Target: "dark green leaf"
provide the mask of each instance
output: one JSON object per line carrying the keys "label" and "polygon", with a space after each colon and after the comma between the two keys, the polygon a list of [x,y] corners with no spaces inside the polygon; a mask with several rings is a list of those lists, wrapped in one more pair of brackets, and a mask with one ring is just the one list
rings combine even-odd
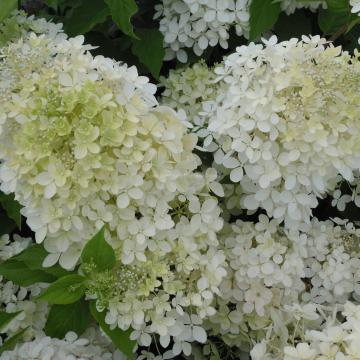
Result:
{"label": "dark green leaf", "polygon": [[13,336],[7,339],[0,348],[0,353],[1,355],[4,351],[8,351],[13,349],[16,345],[19,340],[21,340],[25,332],[27,331],[28,327],[19,332]]}
{"label": "dark green leaf", "polygon": [[109,6],[111,13],[112,18],[121,31],[128,35],[136,38],[135,33],[134,35],[133,28],[131,22],[131,18],[138,10],[135,0],[105,0],[106,4]]}
{"label": "dark green leaf", "polygon": [[279,18],[274,27],[274,31],[278,37],[279,41],[284,41],[288,40],[293,37],[299,38],[303,35],[308,35],[312,33],[311,19],[308,14],[304,11],[299,10],[290,16],[284,13],[280,14]]}
{"label": "dark green leaf", "polygon": [[0,275],[3,275],[6,279],[11,281],[18,285],[23,286],[28,286],[38,282],[43,282],[48,283],[53,281],[57,278],[43,271],[39,270],[32,270],[27,267],[23,262],[13,259],[9,259],[0,265]]}
{"label": "dark green leaf", "polygon": [[161,68],[165,53],[163,46],[163,36],[158,29],[139,29],[135,32],[141,40],[134,39],[132,48],[132,52],[139,58],[140,62],[144,64],[149,70],[153,76],[157,79]]}
{"label": "dark green leaf", "polygon": [[134,355],[133,350],[137,342],[130,340],[131,329],[124,331],[118,328],[112,330],[109,326],[105,321],[105,312],[99,312],[97,311],[95,302],[91,300],[90,305],[90,311],[95,320],[97,321],[102,329],[111,339],[116,347],[125,354],[128,358],[130,360],[134,359]]}
{"label": "dark green leaf", "polygon": [[[351,54],[354,50],[354,49],[359,47],[358,39],[360,38],[360,26],[354,26],[351,30],[345,34],[344,33],[343,42],[343,49],[346,50],[350,51]],[[352,212],[353,214],[357,214],[356,207],[355,207]]]}
{"label": "dark green leaf", "polygon": [[22,207],[21,206],[14,198],[14,194],[8,194],[8,195],[1,192],[0,195],[0,201],[1,205],[6,212],[10,219],[14,220],[18,227],[21,228],[21,215],[20,211]]}
{"label": "dark green leaf", "polygon": [[12,231],[16,229],[17,226],[15,222],[11,219],[8,216],[4,209],[0,208],[0,236],[2,235],[11,233]]}
{"label": "dark green leaf", "polygon": [[357,15],[359,14],[351,14],[349,21],[347,30],[346,31],[347,33],[351,31],[355,26],[360,24],[360,16]]}
{"label": "dark green leaf", "polygon": [[2,331],[6,325],[8,325],[16,316],[22,312],[23,311],[20,311],[12,313],[8,313],[4,311],[0,311],[0,331]]}
{"label": "dark green leaf", "polygon": [[81,259],[82,263],[94,263],[99,271],[103,271],[101,270],[111,269],[114,267],[116,259],[115,258],[115,253],[113,249],[106,241],[104,237],[104,226],[92,239],[87,242],[83,250],[81,255]]}
{"label": "dark green leaf", "polygon": [[64,338],[65,334],[70,331],[74,331],[79,336],[87,329],[91,320],[91,315],[89,311],[89,304],[83,300],[81,300],[72,304],[64,305],[53,305],[50,310],[46,324],[44,330],[47,336],[54,337],[61,339]]}
{"label": "dark green leaf", "polygon": [[52,266],[47,268],[42,266],[44,260],[48,253],[41,244],[34,244],[23,251],[19,254],[11,258],[24,263],[29,269],[34,270],[41,270],[46,273],[50,274],[58,278],[67,275],[71,273],[57,265]]}
{"label": "dark green leaf", "polygon": [[59,2],[59,0],[43,0],[46,5],[54,9],[57,9]]}
{"label": "dark green leaf", "polygon": [[98,24],[103,23],[110,14],[109,9],[103,0],[93,0],[89,1],[83,1],[79,7],[74,8],[71,16],[64,24],[64,28],[68,35],[73,36],[86,33],[92,29]]}
{"label": "dark green leaf", "polygon": [[347,25],[349,21],[351,13],[350,11],[349,0],[327,0],[327,9],[320,10],[318,21],[320,27],[324,34],[333,34],[342,29],[344,33],[347,29]]}
{"label": "dark green leaf", "polygon": [[278,2],[274,3],[273,0],[252,0],[250,7],[250,40],[254,40],[264,32],[271,29],[276,22],[280,13],[280,3]]}
{"label": "dark green leaf", "polygon": [[0,22],[4,20],[13,10],[17,9],[18,3],[18,1],[16,0],[1,0],[0,3]]}
{"label": "dark green leaf", "polygon": [[86,279],[82,276],[76,274],[72,274],[63,277],[57,280],[48,287],[43,294],[38,297],[38,299],[45,300],[52,304],[58,304],[62,305],[69,304],[73,303],[79,300],[84,294],[86,289],[85,284]]}

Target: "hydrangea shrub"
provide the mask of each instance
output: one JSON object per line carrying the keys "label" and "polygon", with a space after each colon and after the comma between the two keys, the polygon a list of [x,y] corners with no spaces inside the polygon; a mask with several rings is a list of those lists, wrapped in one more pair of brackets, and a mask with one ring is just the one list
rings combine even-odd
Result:
{"label": "hydrangea shrub", "polygon": [[[0,7],[0,359],[63,360],[77,359],[138,360],[190,359],[195,360],[271,360],[360,359],[360,229],[359,225],[360,189],[360,57],[358,49],[360,4],[356,0],[323,1],[267,0],[164,0],[155,5],[147,1],[25,1]],[[289,30],[288,23],[300,24]]]}

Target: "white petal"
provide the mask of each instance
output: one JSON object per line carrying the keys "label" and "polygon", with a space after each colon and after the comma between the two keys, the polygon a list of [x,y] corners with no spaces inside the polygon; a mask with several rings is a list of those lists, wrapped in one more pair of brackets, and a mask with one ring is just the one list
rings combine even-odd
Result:
{"label": "white petal", "polygon": [[294,175],[290,175],[285,178],[285,189],[287,190],[291,190],[295,187],[296,183],[296,176]]}
{"label": "white petal", "polygon": [[205,330],[202,327],[198,326],[194,326],[193,329],[193,336],[195,340],[201,343],[205,343],[207,339],[207,335]]}
{"label": "white petal", "polygon": [[223,165],[227,168],[232,169],[237,167],[241,164],[240,163],[237,159],[230,157],[226,158],[226,156],[223,160]]}
{"label": "white petal", "polygon": [[38,175],[37,174],[36,180],[39,184],[44,186],[49,185],[52,181],[51,177],[50,177],[49,173],[45,172],[43,172]]}
{"label": "white petal", "polygon": [[230,180],[235,183],[240,182],[243,176],[243,169],[242,167],[238,167],[234,169],[233,169],[230,174]]}
{"label": "white petal", "polygon": [[41,243],[45,239],[47,232],[47,227],[46,226],[42,227],[43,228],[37,230],[35,234],[35,237],[36,243]]}
{"label": "white petal", "polygon": [[46,267],[50,267],[56,264],[59,259],[59,258],[61,254],[59,253],[53,253],[55,254],[50,254],[46,256],[46,257],[43,261],[42,266],[46,268]]}
{"label": "white petal", "polygon": [[126,193],[122,193],[124,194],[120,194],[117,198],[117,202],[116,203],[118,207],[118,208],[122,209],[127,207],[129,205],[130,201],[130,200],[127,194]]}
{"label": "white petal", "polygon": [[45,187],[44,195],[46,199],[50,199],[51,198],[56,194],[56,187],[55,183],[51,182],[53,183],[51,183]]}
{"label": "white petal", "polygon": [[259,184],[261,188],[265,189],[269,186],[270,182],[269,176],[266,174],[265,174],[261,176],[259,180]]}
{"label": "white petal", "polygon": [[73,85],[73,81],[71,77],[68,73],[63,73],[65,72],[61,73],[60,72],[59,79],[59,83],[64,86],[69,87],[71,87]]}
{"label": "white petal", "polygon": [[168,335],[164,335],[166,336],[160,336],[159,340],[162,347],[165,348],[169,345],[170,341],[170,336]]}
{"label": "white petal", "polygon": [[74,150],[74,154],[76,159],[80,159],[84,158],[87,154],[87,150],[86,146],[82,145],[77,145]]}
{"label": "white petal", "polygon": [[210,190],[214,192],[214,194],[220,197],[223,197],[225,195],[224,192],[223,188],[221,184],[217,182],[213,182],[209,184],[209,186]]}

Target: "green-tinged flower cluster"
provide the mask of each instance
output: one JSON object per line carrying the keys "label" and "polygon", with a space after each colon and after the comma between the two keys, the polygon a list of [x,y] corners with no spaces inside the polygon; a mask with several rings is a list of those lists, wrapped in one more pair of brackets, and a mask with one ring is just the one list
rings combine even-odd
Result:
{"label": "green-tinged flower cluster", "polygon": [[10,42],[16,41],[23,37],[28,37],[31,32],[38,34],[45,34],[50,37],[56,37],[62,30],[62,24],[57,24],[49,22],[44,19],[40,18],[38,19],[33,16],[27,17],[24,11],[14,12],[14,14],[9,17],[4,19],[0,24],[0,48],[6,45]]}
{"label": "green-tinged flower cluster", "polygon": [[71,39],[59,38],[55,41],[44,35],[38,36],[32,33],[28,40],[22,39],[2,49],[0,100],[3,111],[1,118],[1,140],[0,153],[3,160],[1,168],[2,190],[6,192],[15,192],[16,197],[24,207],[23,211],[29,225],[35,231],[37,241],[42,242],[46,237],[45,246],[53,255],[49,260],[50,264],[61,257],[60,263],[67,268],[74,266],[86,239],[105,223],[113,233],[112,242],[116,248],[122,248],[122,242],[137,236],[148,237],[163,229],[171,228],[174,224],[168,212],[169,203],[180,189],[191,194],[192,190],[185,189],[182,183],[199,164],[197,157],[191,153],[196,141],[196,136],[186,134],[186,128],[174,111],[166,107],[157,107],[153,94],[156,88],[148,82],[147,78],[139,77],[136,70],[101,57],[93,58],[88,51],[91,47],[82,45],[83,37]]}

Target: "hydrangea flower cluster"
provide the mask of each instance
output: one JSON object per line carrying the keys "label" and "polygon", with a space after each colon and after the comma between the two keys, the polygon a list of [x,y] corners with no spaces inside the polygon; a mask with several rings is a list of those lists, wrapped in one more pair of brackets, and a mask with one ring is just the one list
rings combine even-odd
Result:
{"label": "hydrangea flower cluster", "polygon": [[[305,37],[300,41],[296,39],[279,43],[274,36],[262,44],[237,47],[236,53],[226,57],[223,64],[215,69],[218,79],[218,90],[213,92],[213,100],[204,100],[202,111],[197,115],[205,117],[202,122],[211,137],[205,144],[210,152],[215,150],[213,161],[226,169],[232,182],[240,183],[242,192],[241,207],[253,211],[259,208],[264,208],[269,216],[285,221],[287,227],[296,227],[302,221],[309,222],[311,211],[318,203],[317,198],[334,188],[339,174],[348,181],[353,181],[353,174],[359,167],[359,85],[360,65],[357,54],[352,57],[319,37]],[[173,94],[171,86],[166,95]],[[178,103],[178,107],[183,107],[185,103]]]}
{"label": "hydrangea flower cluster", "polygon": [[339,211],[343,212],[347,208],[349,204],[355,205],[356,207],[360,207],[360,184],[359,180],[360,180],[358,171],[354,175],[354,180],[350,182],[340,178],[338,183],[332,195],[333,198],[331,203],[333,207],[336,207]]}
{"label": "hydrangea flower cluster", "polygon": [[[265,340],[255,345],[251,352],[251,356],[253,360],[272,360],[281,359],[286,360],[345,359],[356,359],[360,358],[360,349],[358,340],[360,336],[359,328],[360,322],[360,306],[348,302],[343,306],[335,307],[333,314],[329,311],[330,315],[326,316],[326,313],[319,308],[320,314],[316,313],[316,308],[313,308],[312,313],[303,311],[302,317],[298,317],[299,321],[304,321],[308,316],[320,318],[323,313],[322,325],[317,327],[310,326],[302,332],[296,342],[294,336],[284,347],[275,349],[272,345],[270,339]],[[342,317],[336,317],[338,311],[346,320],[342,321],[338,319]]]}
{"label": "hydrangea flower cluster", "polygon": [[108,340],[104,338],[99,332],[93,328],[89,328],[80,338],[73,332],[68,332],[63,340],[53,338],[40,334],[33,340],[19,344],[12,351],[5,351],[1,356],[1,360],[30,360],[42,360],[46,359],[51,360],[67,360],[71,359],[92,360],[124,360],[122,354],[113,350]]}
{"label": "hydrangea flower cluster", "polygon": [[248,37],[249,27],[249,0],[214,0],[210,1],[176,0],[163,0],[162,3],[155,7],[156,11],[155,18],[160,18],[160,30],[164,36],[164,46],[166,50],[165,60],[170,60],[175,57],[181,62],[186,62],[188,57],[187,53],[183,48],[192,48],[195,54],[199,56],[203,53],[206,48],[215,46],[219,44],[223,49],[228,47],[229,32],[231,27],[235,25],[235,30],[238,36],[244,35]]}
{"label": "hydrangea flower cluster", "polygon": [[220,286],[220,292],[217,298],[217,312],[210,320],[208,327],[213,335],[220,335],[227,344],[247,350],[253,340],[265,338],[268,328],[273,324],[278,327],[277,332],[284,332],[283,325],[288,322],[289,313],[294,311],[294,304],[312,304],[324,306],[333,306],[337,304],[343,304],[351,298],[360,298],[360,256],[358,240],[360,235],[360,230],[355,228],[353,224],[338,220],[339,225],[329,221],[321,222],[314,218],[310,224],[303,224],[301,231],[289,230],[280,227],[276,220],[269,220],[265,215],[261,215],[258,223],[238,221],[224,228],[220,237],[220,241],[228,263],[227,275]]}
{"label": "hydrangea flower cluster", "polygon": [[[149,241],[149,249],[145,251],[145,244],[140,244],[135,250],[135,259],[121,257],[121,264],[112,271],[94,275],[87,292],[89,297],[96,299],[99,310],[106,309],[105,321],[112,327],[119,327],[125,331],[130,327],[134,330],[130,336],[142,346],[147,347],[157,338],[169,358],[181,354],[190,355],[192,342],[196,341],[202,343],[206,342],[207,334],[203,327],[203,320],[216,313],[213,305],[214,299],[219,292],[219,286],[225,274],[225,256],[218,248],[217,232],[222,228],[222,221],[216,199],[206,194],[204,178],[199,176],[198,181],[191,184],[197,194],[188,199],[181,194],[172,205],[172,215],[176,223],[175,227],[159,233]],[[129,246],[137,246],[133,242],[129,242]],[[146,261],[142,258],[144,251],[146,256]],[[84,270],[91,272],[91,268]]]}
{"label": "hydrangea flower cluster", "polygon": [[167,107],[158,107],[153,95],[156,89],[145,77],[138,76],[136,69],[99,56],[93,58],[88,51],[91,47],[82,44],[84,38],[65,39],[61,37],[50,39],[44,35],[38,36],[32,33],[28,41],[20,40],[0,50],[4,59],[1,64],[0,99],[2,105],[0,154],[3,161],[0,168],[1,188],[5,193],[14,192],[17,200],[24,206],[23,212],[39,243],[43,241],[47,250],[52,254],[46,261],[47,267],[58,261],[66,268],[73,268],[84,244],[103,224],[107,224],[109,241],[131,261],[137,250],[144,259],[143,251],[149,246],[147,240],[159,231],[172,228],[175,224],[170,214],[171,202],[176,200],[177,195],[191,196],[192,171],[199,165],[199,159],[191,152],[196,143],[196,136],[186,133],[186,127],[173,110]]}
{"label": "hydrangea flower cluster", "polygon": [[[160,18],[160,30],[164,36],[164,46],[166,50],[165,60],[170,60],[176,57],[181,62],[186,63],[188,56],[185,48],[192,48],[194,53],[199,57],[209,47],[213,47],[219,45],[227,50],[230,31],[233,27],[237,35],[249,37],[249,22],[250,16],[249,11],[251,0],[213,0],[209,1],[199,0],[163,0],[162,3],[155,6],[156,11],[155,18]],[[325,1],[314,1],[278,0],[281,4],[282,10],[289,14],[293,13],[297,8],[309,8],[313,10],[317,9],[321,5],[325,6]]]}
{"label": "hydrangea flower cluster", "polygon": [[[205,123],[206,119],[200,115],[202,111],[203,103],[209,101],[213,100],[216,96],[218,89],[218,85],[216,82],[217,75],[213,71],[209,69],[205,62],[201,61],[185,69],[180,69],[171,71],[168,77],[161,77],[161,82],[164,89],[161,95],[162,104],[178,110],[185,113],[186,118],[191,121],[189,123],[193,133],[201,140],[209,134],[206,129],[207,123]],[[207,141],[211,140],[209,137]]]}

